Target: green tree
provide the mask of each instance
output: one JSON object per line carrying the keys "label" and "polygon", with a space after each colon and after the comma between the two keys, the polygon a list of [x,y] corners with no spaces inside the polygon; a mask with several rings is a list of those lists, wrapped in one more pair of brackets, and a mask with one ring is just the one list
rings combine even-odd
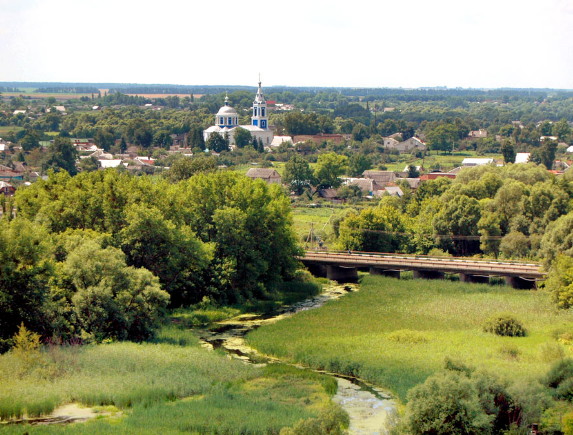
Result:
{"label": "green tree", "polygon": [[158,130],[160,131],[156,131],[153,135],[153,142],[152,142],[154,146],[159,147],[166,149],[169,149],[173,142],[173,138],[172,140],[171,135],[168,130]]}
{"label": "green tree", "polygon": [[412,434],[476,434],[484,434],[491,433],[492,417],[485,413],[480,402],[480,398],[473,382],[463,373],[449,371],[431,376],[422,384],[411,389],[408,394],[407,419],[408,428]]}
{"label": "green tree", "polygon": [[171,305],[176,306],[186,305],[199,302],[204,295],[201,291],[203,287],[203,273],[210,260],[210,254],[206,246],[197,239],[190,231],[188,227],[178,227],[166,219],[160,211],[152,207],[140,205],[133,205],[126,212],[126,226],[119,232],[118,236],[120,247],[126,255],[127,263],[137,268],[145,268],[158,277],[162,286],[171,296]]}
{"label": "green tree", "polygon": [[314,184],[314,177],[313,172],[307,160],[298,155],[294,155],[285,165],[285,169],[283,179],[284,183],[290,186],[290,189],[298,195],[302,194],[304,190],[310,188],[310,186]]}
{"label": "green tree", "polygon": [[475,241],[468,238],[467,236],[474,236],[478,235],[478,223],[481,217],[481,209],[478,200],[469,197],[465,195],[457,195],[448,199],[445,207],[436,214],[432,222],[436,236],[451,235],[452,239],[444,238],[441,243],[445,247],[451,246],[457,255],[467,255],[476,252],[479,245]]}
{"label": "green tree", "polygon": [[504,140],[502,143],[501,150],[504,160],[505,163],[514,163],[515,161],[516,154],[515,149],[513,145],[510,140]]}
{"label": "green tree", "polygon": [[195,174],[211,172],[217,170],[217,158],[213,156],[201,155],[194,157],[183,157],[174,161],[169,170],[163,173],[164,176],[172,182],[177,182],[189,178]]}
{"label": "green tree", "polygon": [[476,434],[504,433],[512,426],[518,428],[521,422],[519,417],[522,413],[522,407],[509,393],[505,386],[491,376],[484,373],[476,373],[465,367],[447,360],[446,364],[447,370],[435,374],[427,378],[425,382],[411,389],[408,394],[408,402],[406,412],[406,425],[410,434]]}
{"label": "green tree", "polygon": [[[252,140],[252,138],[251,133],[247,130],[243,128],[237,127],[234,131],[234,135],[235,145],[239,148],[243,148],[248,145],[249,145]],[[257,147],[253,148],[257,149]]]}
{"label": "green tree", "polygon": [[452,152],[458,139],[458,130],[455,125],[451,124],[441,124],[429,131],[426,136],[430,146],[432,150],[448,152]]}
{"label": "green tree", "polygon": [[338,242],[341,248],[345,250],[353,250],[371,252],[402,252],[407,249],[408,238],[405,234],[406,228],[404,217],[396,207],[386,205],[373,208],[367,208],[363,210],[358,214],[350,214],[340,223],[339,230],[339,238]]}
{"label": "green tree", "polygon": [[188,134],[188,144],[191,149],[198,148],[205,151],[205,142],[203,134],[203,129],[198,125],[193,125],[190,130]]}
{"label": "green tree", "polygon": [[115,135],[112,130],[108,126],[103,128],[97,128],[94,135],[94,140],[97,146],[101,148],[105,151],[109,151],[111,147],[115,144]]}
{"label": "green tree", "polygon": [[568,309],[573,306],[573,258],[566,255],[557,255],[557,256],[550,270],[549,277],[545,284],[546,289],[551,293],[552,298],[559,308]]}
{"label": "green tree", "polygon": [[570,140],[572,131],[570,125],[566,119],[562,119],[559,121],[554,123],[552,127],[552,134],[558,137],[559,140],[567,142]]}
{"label": "green tree", "polygon": [[529,257],[531,253],[530,246],[530,242],[528,237],[522,233],[518,231],[511,231],[502,238],[499,247],[499,249],[504,258],[510,258],[514,259],[525,258]]}
{"label": "green tree", "polygon": [[368,156],[364,154],[358,153],[352,155],[349,160],[348,165],[348,172],[351,177],[361,177],[364,171],[372,168],[372,159]]}
{"label": "green tree", "polygon": [[132,143],[140,146],[144,148],[147,148],[151,146],[153,139],[153,132],[150,125],[148,121],[140,118],[132,119],[127,123],[125,130],[128,140]]}
{"label": "green tree", "polygon": [[16,333],[19,324],[23,323],[31,330],[48,337],[51,331],[45,308],[45,303],[49,298],[49,291],[48,284],[53,274],[53,264],[50,260],[50,241],[47,231],[41,226],[20,218],[16,218],[10,222],[3,222],[0,226],[0,263],[3,271],[0,275],[0,353],[6,351],[11,344],[10,338]]}
{"label": "green tree", "polygon": [[39,136],[37,132],[33,130],[27,130],[25,136],[20,140],[20,144],[25,152],[33,151],[32,150],[40,147],[39,139]]}
{"label": "green tree", "polygon": [[557,142],[553,140],[545,140],[540,148],[534,150],[531,155],[531,161],[539,164],[543,164],[548,170],[552,169],[555,158],[557,147]]}
{"label": "green tree", "polygon": [[209,137],[206,143],[206,147],[210,150],[219,153],[223,151],[228,151],[229,147],[228,143],[223,136],[216,132],[213,132]]}
{"label": "green tree", "polygon": [[79,161],[78,168],[81,172],[88,172],[95,171],[99,169],[99,164],[98,160],[94,157],[90,156]]}
{"label": "green tree", "polygon": [[75,288],[72,302],[79,324],[83,331],[97,341],[109,338],[114,339],[128,339],[138,341],[146,340],[153,336],[154,332],[165,313],[165,309],[169,300],[169,295],[161,289],[158,278],[146,269],[138,269],[126,266],[124,254],[118,249],[111,247],[101,248],[96,241],[88,240],[70,252],[63,264],[62,271]]}
{"label": "green tree", "polygon": [[78,155],[77,151],[72,144],[70,139],[59,136],[54,141],[54,143],[48,152],[48,156],[43,166],[43,170],[53,169],[55,171],[66,170],[70,175],[74,175],[77,173],[76,162]]}
{"label": "green tree", "polygon": [[569,256],[573,256],[573,212],[560,217],[556,220],[548,225],[542,239],[540,249],[540,255],[544,258],[546,266],[550,266],[560,253],[561,254]]}
{"label": "green tree", "polygon": [[347,165],[348,157],[334,153],[328,153],[319,155],[314,174],[320,188],[335,188],[341,185],[341,181],[340,176],[344,174],[347,169]]}

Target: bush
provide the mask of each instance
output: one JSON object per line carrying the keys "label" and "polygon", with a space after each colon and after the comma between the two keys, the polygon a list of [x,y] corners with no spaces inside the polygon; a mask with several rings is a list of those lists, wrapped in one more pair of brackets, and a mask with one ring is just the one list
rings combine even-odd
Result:
{"label": "bush", "polygon": [[487,319],[483,326],[483,331],[495,334],[501,336],[518,337],[522,337],[526,335],[526,330],[520,322],[512,316],[508,314],[498,314]]}
{"label": "bush", "polygon": [[552,389],[553,394],[556,398],[571,401],[573,401],[573,359],[568,358],[554,364],[549,371],[543,381],[544,385]]}

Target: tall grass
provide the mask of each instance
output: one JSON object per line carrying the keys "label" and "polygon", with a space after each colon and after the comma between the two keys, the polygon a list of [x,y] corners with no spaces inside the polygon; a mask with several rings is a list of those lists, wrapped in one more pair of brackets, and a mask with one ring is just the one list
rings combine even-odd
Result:
{"label": "tall grass", "polygon": [[18,356],[11,353],[0,356],[0,414],[2,418],[19,417],[25,414],[31,416],[49,413],[58,405],[75,401],[88,405],[114,405],[120,407],[127,407],[139,404],[147,405],[152,403],[205,393],[211,388],[214,382],[228,382],[251,377],[257,375],[257,369],[203,350],[197,347],[184,347],[162,344],[115,343],[81,348],[53,347],[43,352],[41,361],[33,367],[24,367]]}
{"label": "tall grass", "polygon": [[[545,292],[516,290],[503,286],[493,286],[444,281],[404,280],[367,275],[363,280],[361,290],[329,303],[317,310],[306,311],[277,323],[257,329],[247,336],[249,343],[263,352],[316,367],[338,372],[357,375],[392,391],[403,400],[409,389],[442,367],[446,357],[462,361],[471,366],[486,369],[510,380],[523,380],[536,378],[545,373],[554,358],[571,355],[571,348],[558,343],[555,338],[573,331],[573,312],[557,311]],[[527,337],[499,337],[482,331],[483,322],[492,315],[501,312],[510,312],[523,323],[528,332]],[[512,349],[511,358],[499,349]]]}
{"label": "tall grass", "polygon": [[301,420],[315,417],[330,407],[329,398],[336,390],[336,381],[329,377],[291,367],[279,365],[273,365],[257,371],[257,377],[244,378],[230,382],[216,383],[203,394],[172,401],[163,401],[137,402],[122,418],[96,420],[88,423],[62,426],[24,426],[10,425],[2,428],[2,433],[15,434],[77,434],[189,434],[278,434],[281,428],[294,425]]}

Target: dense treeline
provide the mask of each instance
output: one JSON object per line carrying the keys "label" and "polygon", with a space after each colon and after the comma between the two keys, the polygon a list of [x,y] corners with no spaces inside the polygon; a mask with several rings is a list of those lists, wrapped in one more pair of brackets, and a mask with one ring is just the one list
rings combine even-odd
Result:
{"label": "dense treeline", "polygon": [[201,174],[175,184],[146,177],[135,177],[112,170],[70,176],[63,171],[19,191],[16,197],[17,217],[1,226],[0,239],[3,270],[0,280],[1,341],[5,350],[20,323],[43,336],[66,340],[77,338],[101,341],[106,338],[142,340],[151,336],[166,307],[194,304],[206,298],[216,302],[232,303],[268,296],[282,280],[292,278],[296,265],[295,255],[299,252],[291,229],[289,201],[278,186],[271,187],[231,172]]}
{"label": "dense treeline", "polygon": [[341,249],[428,254],[434,248],[456,255],[468,255],[483,254],[494,257],[513,258],[544,258],[549,264],[559,252],[568,252],[572,249],[571,241],[563,235],[571,229],[571,200],[573,196],[570,173],[558,179],[541,166],[529,165],[485,166],[462,170],[455,180],[441,178],[426,182],[413,194],[407,194],[401,198],[384,197],[376,207],[369,207],[359,211],[351,211],[340,217],[335,227]]}

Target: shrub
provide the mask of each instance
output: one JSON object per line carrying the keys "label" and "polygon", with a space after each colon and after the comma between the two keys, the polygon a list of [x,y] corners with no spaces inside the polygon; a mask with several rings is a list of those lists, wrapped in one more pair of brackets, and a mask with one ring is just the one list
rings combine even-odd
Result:
{"label": "shrub", "polygon": [[543,382],[547,387],[551,388],[554,396],[558,399],[563,399],[569,401],[573,401],[573,360],[568,358],[554,364],[547,374]]}
{"label": "shrub", "polygon": [[520,322],[512,316],[508,314],[498,314],[487,319],[483,326],[484,332],[492,333],[501,336],[518,337],[522,337],[526,335],[526,330]]}
{"label": "shrub", "polygon": [[476,388],[466,375],[453,371],[447,371],[430,376],[424,383],[413,388],[408,394],[408,399],[406,423],[411,434],[422,434],[431,433],[435,434],[472,433],[488,433],[492,422],[492,416],[488,416],[482,408]]}

